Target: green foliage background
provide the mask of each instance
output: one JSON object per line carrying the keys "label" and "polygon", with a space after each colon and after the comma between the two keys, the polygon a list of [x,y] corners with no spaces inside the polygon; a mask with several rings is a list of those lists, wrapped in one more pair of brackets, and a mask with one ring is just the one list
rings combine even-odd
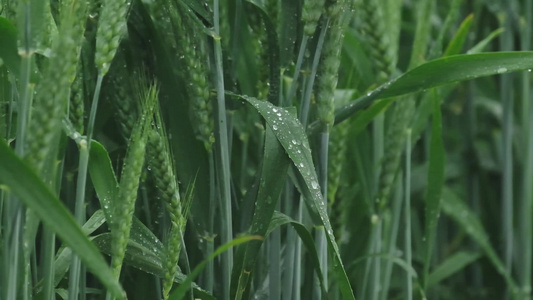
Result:
{"label": "green foliage background", "polygon": [[531,299],[533,240],[533,107],[531,103],[532,35],[532,0],[210,0],[0,0],[0,231],[0,299],[455,299]]}

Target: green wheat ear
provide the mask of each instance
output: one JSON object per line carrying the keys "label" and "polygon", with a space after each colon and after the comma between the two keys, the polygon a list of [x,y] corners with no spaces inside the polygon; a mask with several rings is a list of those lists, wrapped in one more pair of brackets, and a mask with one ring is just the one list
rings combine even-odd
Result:
{"label": "green wheat ear", "polygon": [[390,43],[385,32],[382,9],[378,0],[364,0],[362,4],[359,7],[362,13],[361,15],[363,22],[361,29],[367,40],[370,46],[370,51],[373,61],[376,65],[376,69],[378,73],[378,84],[389,80],[394,70],[393,59],[388,50],[390,47]]}
{"label": "green wheat ear", "polygon": [[153,176],[156,187],[160,191],[161,197],[167,204],[167,209],[169,213],[171,221],[171,228],[166,247],[166,259],[164,263],[163,294],[163,299],[168,299],[169,293],[174,282],[174,276],[177,272],[178,264],[181,248],[181,238],[185,230],[189,205],[185,205],[186,208],[185,212],[182,207],[177,179],[174,172],[172,157],[168,139],[164,129],[159,109],[155,115],[155,125],[152,129],[149,135],[147,153],[149,169]]}
{"label": "green wheat ear", "polygon": [[132,2],[128,0],[104,0],[101,8],[99,22],[96,39],[96,46],[95,61],[97,68],[103,77],[109,70],[111,62],[113,59],[118,48],[122,36],[126,33],[127,17],[127,13]]}
{"label": "green wheat ear", "polygon": [[126,67],[126,61],[125,61],[121,51],[119,51],[116,56],[108,74],[105,85],[106,97],[113,105],[115,109],[116,123],[118,122],[119,130],[124,139],[128,140],[130,137],[137,121],[140,109],[139,104],[136,100],[133,87],[136,84],[129,79],[129,73]]}
{"label": "green wheat ear", "polygon": [[72,84],[70,94],[69,118],[74,128],[78,133],[83,134],[84,130],[84,101],[83,78],[83,73],[81,70],[81,62],[78,65],[78,71],[73,83]]}
{"label": "green wheat ear", "polygon": [[312,36],[315,32],[325,4],[325,0],[305,0],[303,5],[302,14],[302,20],[304,23],[304,34],[308,36]]}
{"label": "green wheat ear", "polygon": [[36,88],[37,92],[33,104],[33,109],[26,142],[27,146],[27,161],[41,171],[47,156],[55,149],[54,145],[58,136],[59,121],[66,110],[69,88],[75,77],[85,27],[86,5],[85,1],[75,1],[66,1],[62,8],[61,25],[57,36],[52,45],[50,60],[41,80]]}
{"label": "green wheat ear", "polygon": [[[156,85],[152,84],[147,90],[140,92],[142,107],[142,112],[134,128],[131,136],[128,150],[125,158],[120,181],[118,202],[115,206],[115,210],[112,223],[112,234],[113,238],[112,247],[112,260],[111,265],[113,269],[115,276],[119,278],[122,265],[130,233],[140,179],[143,168],[145,155],[146,146],[152,120],[154,106],[157,102],[158,89]],[[141,81],[140,86],[146,83]]]}
{"label": "green wheat ear", "polygon": [[329,19],[329,25],[323,47],[321,60],[319,66],[319,74],[316,91],[316,101],[318,118],[325,126],[326,130],[332,127],[334,123],[335,104],[334,103],[334,93],[337,86],[339,66],[340,64],[340,52],[342,43],[343,33],[348,20],[345,15],[341,14],[342,8],[347,6],[347,2],[342,0],[328,2],[326,8],[326,14]]}
{"label": "green wheat ear", "polygon": [[185,82],[191,82],[187,86],[187,94],[189,98],[189,116],[196,138],[203,143],[205,148],[208,152],[212,152],[212,146],[214,133],[213,110],[212,98],[210,93],[211,87],[209,79],[208,58],[205,42],[205,35],[198,29],[198,25],[191,21],[189,16],[183,13],[179,16],[175,16],[182,25],[176,29],[181,31],[182,38],[180,45],[184,59],[182,60],[185,65],[187,71],[183,74]]}

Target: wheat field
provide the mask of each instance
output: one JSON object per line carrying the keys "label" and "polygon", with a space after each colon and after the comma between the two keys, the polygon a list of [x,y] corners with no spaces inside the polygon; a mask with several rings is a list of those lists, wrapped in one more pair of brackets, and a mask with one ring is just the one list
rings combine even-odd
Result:
{"label": "wheat field", "polygon": [[533,110],[531,89],[533,0],[0,0],[0,300],[92,299],[267,299],[271,300],[384,299],[532,299],[533,246]]}

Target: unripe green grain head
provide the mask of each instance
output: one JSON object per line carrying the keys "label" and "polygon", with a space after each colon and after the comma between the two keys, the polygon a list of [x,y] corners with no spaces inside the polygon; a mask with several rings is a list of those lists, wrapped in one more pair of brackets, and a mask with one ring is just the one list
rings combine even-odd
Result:
{"label": "unripe green grain head", "polygon": [[324,8],[325,0],[305,0],[304,3],[302,13],[302,20],[304,23],[304,34],[308,36],[312,36],[316,29],[319,20]]}
{"label": "unripe green grain head", "polygon": [[118,48],[121,38],[126,32],[127,18],[127,14],[131,4],[131,0],[104,0],[101,8],[96,40],[96,47],[95,60],[96,66],[102,76],[108,72],[112,61]]}

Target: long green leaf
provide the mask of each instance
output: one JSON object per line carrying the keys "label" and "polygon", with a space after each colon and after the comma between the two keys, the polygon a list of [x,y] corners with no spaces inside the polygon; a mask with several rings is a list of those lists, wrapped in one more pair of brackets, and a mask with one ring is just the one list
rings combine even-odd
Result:
{"label": "long green leaf", "polygon": [[461,24],[459,28],[450,42],[447,47],[443,55],[443,56],[447,56],[459,54],[465,43],[470,28],[472,24],[473,18],[473,14],[469,14]]}
{"label": "long green leaf", "polygon": [[390,98],[377,101],[371,106],[367,109],[361,112],[356,118],[350,127],[351,133],[355,136],[365,130],[366,126],[372,122],[376,116],[385,111],[396,99],[394,98]]}
{"label": "long green leaf", "polygon": [[[260,236],[266,236],[267,230],[285,182],[280,176],[280,174],[287,174],[288,167],[290,162],[279,142],[272,131],[273,130],[267,129],[263,161],[263,165],[261,171],[261,178],[258,192],[255,204],[255,209],[251,227],[250,234]],[[238,284],[236,292],[236,299],[241,299],[248,283],[261,247],[263,240],[257,240],[246,244],[246,251],[238,279]]]}
{"label": "long green leaf", "polygon": [[428,276],[427,285],[428,289],[437,284],[456,273],[475,261],[481,257],[480,253],[474,252],[461,251],[452,256],[445,261],[440,265]]}
{"label": "long green leaf", "polygon": [[259,236],[246,236],[237,238],[221,246],[207,258],[197,265],[191,273],[187,277],[181,285],[170,295],[169,300],[181,300],[185,295],[190,288],[192,282],[201,272],[206,266],[208,262],[212,260],[218,256],[231,248],[241,244],[249,241],[263,239]]}
{"label": "long green leaf", "polygon": [[300,191],[303,195],[307,205],[317,221],[324,227],[330,250],[332,253],[333,270],[344,299],[355,299],[351,286],[346,274],[341,258],[339,249],[335,239],[330,221],[328,217],[325,202],[322,196],[312,158],[308,140],[303,127],[299,121],[284,108],[277,107],[267,102],[258,100],[252,97],[240,95],[232,94],[244,100],[253,106],[262,116],[266,121],[267,125],[271,128],[279,141],[292,161],[303,184],[300,185]]}
{"label": "long green leaf", "polygon": [[512,293],[516,295],[518,294],[519,290],[514,280],[506,270],[498,255],[490,243],[490,239],[479,218],[453,191],[445,187],[444,186],[442,194],[442,211],[452,218],[480,247],[496,269],[504,278]]}
{"label": "long green leaf", "polygon": [[[499,52],[457,55],[451,56],[434,60],[421,65],[384,84],[356,100],[336,110],[335,115],[336,124],[345,120],[356,112],[367,107],[378,99],[394,97],[456,82],[487,76],[531,69],[533,68],[533,52],[529,51],[514,52]],[[317,121],[309,126],[309,133],[315,133],[320,131],[320,124]]]}
{"label": "long green leaf", "polygon": [[417,278],[418,276],[417,272],[404,260],[399,257],[397,257],[388,253],[378,254],[380,253],[376,254],[371,254],[360,257],[352,262],[350,264],[348,267],[349,269],[354,267],[359,264],[371,258],[378,258],[386,260],[390,260],[392,262],[396,264],[400,267],[409,275],[414,278]]}
{"label": "long green leaf", "polygon": [[[54,286],[57,286],[64,277],[69,269],[71,263],[72,253],[71,249],[63,246],[57,251],[56,258],[54,264]],[[82,227],[83,232],[88,236],[101,226],[105,221],[105,217],[102,210],[97,210]],[[34,286],[34,291],[38,293],[42,292],[43,284],[43,279]]]}
{"label": "long green leaf", "polygon": [[[132,228],[131,238],[128,242],[125,259],[125,263],[144,272],[163,278],[165,271],[163,267],[165,256],[163,244],[137,219],[135,219]],[[104,233],[94,237],[93,241],[102,252],[111,255],[111,241],[112,237],[110,233]],[[209,299],[214,300],[215,298],[206,291],[200,288],[194,281],[192,285],[195,295],[204,299]],[[175,275],[174,282],[181,284],[185,281],[186,277],[179,269]],[[146,230],[152,234],[147,235],[138,231],[139,226],[143,226],[142,232]]]}
{"label": "long green leaf", "polygon": [[90,158],[91,164],[89,164],[89,172],[91,179],[107,221],[109,225],[112,220],[110,217],[112,214],[114,208],[111,206],[116,202],[116,198],[118,195],[118,182],[115,174],[113,170],[111,161],[108,153],[104,146],[96,141],[91,141],[90,154]]}
{"label": "long green leaf", "polygon": [[321,287],[323,293],[327,292],[326,291],[325,282],[323,274],[320,268],[320,264],[317,250],[315,245],[314,240],[311,234],[303,224],[292,219],[288,216],[280,212],[276,211],[273,216],[268,229],[266,236],[267,236],[274,230],[279,227],[283,225],[290,224],[296,232],[302,241],[310,256],[312,264],[316,271]]}
{"label": "long green leaf", "polygon": [[21,161],[3,140],[0,143],[0,166],[0,184],[6,187],[11,192],[30,209],[34,211],[38,217],[68,245],[87,267],[106,287],[111,292],[115,298],[124,299],[125,294],[116,278],[114,278],[113,273],[96,247],[86,236],[71,214],[53,193],[25,163]]}
{"label": "long green leaf", "polygon": [[426,237],[424,271],[424,283],[427,287],[427,278],[429,270],[432,252],[435,242],[437,225],[440,212],[440,202],[442,190],[444,184],[445,156],[444,146],[442,138],[442,120],[440,104],[441,102],[436,90],[433,90],[433,115],[430,146],[428,176],[428,185],[426,194],[425,233]]}

